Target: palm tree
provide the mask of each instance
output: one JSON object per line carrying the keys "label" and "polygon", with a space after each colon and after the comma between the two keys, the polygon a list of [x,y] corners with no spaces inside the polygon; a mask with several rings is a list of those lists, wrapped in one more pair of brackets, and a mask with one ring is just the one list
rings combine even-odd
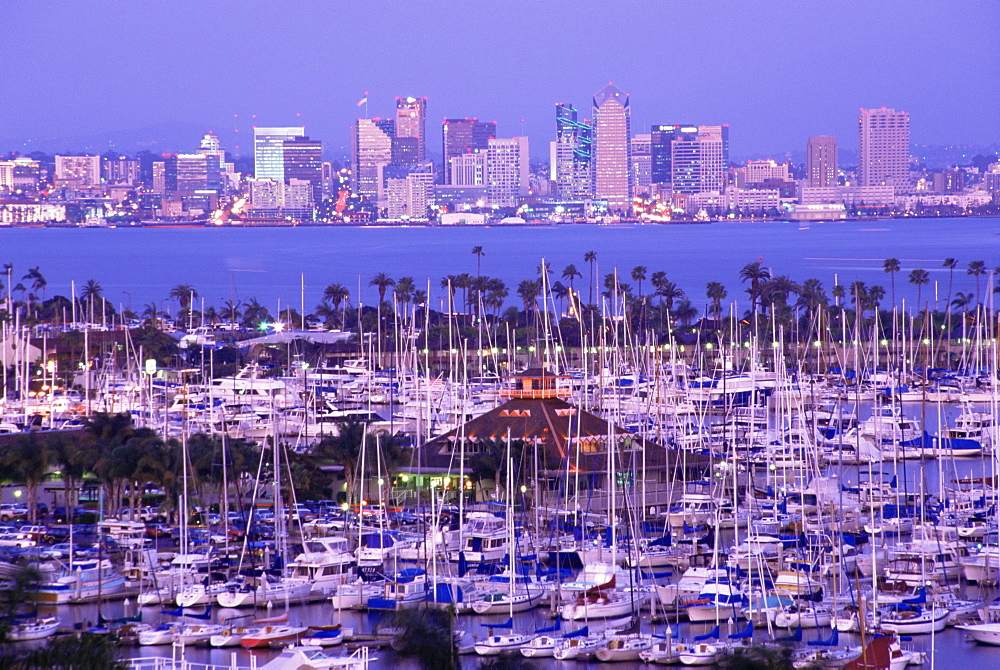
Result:
{"label": "palm tree", "polygon": [[787,306],[788,297],[792,294],[797,294],[801,291],[801,287],[787,276],[782,275],[768,279],[759,286],[759,297],[762,302],[766,301],[771,304],[772,308],[771,310],[772,316],[780,315]]}
{"label": "palm tree", "polygon": [[742,283],[750,282],[750,287],[746,290],[751,299],[751,313],[756,316],[757,308],[757,301],[760,295],[760,289],[761,283],[770,279],[771,275],[770,271],[766,268],[762,266],[762,261],[758,260],[747,264],[741,269],[739,275]]}
{"label": "palm tree", "polygon": [[960,291],[955,293],[954,299],[950,301],[950,305],[954,311],[966,311],[975,297],[972,292],[964,293]]}
{"label": "palm tree", "polygon": [[100,284],[95,279],[89,279],[86,283],[81,291],[81,299],[88,305],[88,309],[90,316],[90,320],[93,321],[94,306],[94,302],[102,297],[103,290]]}
{"label": "palm tree", "polygon": [[698,310],[694,308],[690,301],[684,298],[677,306],[676,313],[678,320],[682,326],[690,325],[691,321],[697,316]]}
{"label": "palm tree", "polygon": [[371,278],[368,285],[371,286],[377,287],[378,293],[378,300],[379,306],[384,301],[385,295],[389,287],[394,287],[397,282],[384,272],[381,272]]}
{"label": "palm tree", "polygon": [[646,266],[637,266],[632,269],[630,275],[632,280],[637,282],[638,286],[638,296],[641,301],[643,296],[642,289],[642,283],[647,277],[648,270]]}
{"label": "palm tree", "polygon": [[26,275],[22,276],[22,280],[30,280],[32,289],[34,293],[44,296],[44,291],[47,285],[47,281],[41,273],[40,270],[40,265],[33,268],[30,268]]}
{"label": "palm tree", "polygon": [[481,260],[485,253],[482,245],[477,245],[472,248],[472,254],[477,255],[477,277],[481,275]]}
{"label": "palm tree", "polygon": [[809,312],[813,312],[817,309],[824,306],[829,302],[819,279],[811,278],[804,281],[800,287],[799,298],[797,305],[804,308]]}
{"label": "palm tree", "polygon": [[169,298],[177,300],[181,314],[185,313],[189,308],[193,299],[199,297],[197,290],[192,285],[186,284],[178,284],[171,289],[168,295]]}
{"label": "palm tree", "polygon": [[[350,298],[350,292],[345,286],[339,283],[333,283],[324,288],[323,300],[329,302],[332,306],[335,312],[340,310],[341,305],[348,302]],[[343,312],[341,312],[341,325],[343,325]]]}
{"label": "palm tree", "polygon": [[597,255],[595,251],[589,251],[584,254],[584,261],[590,265],[589,296],[589,304],[593,304],[594,297],[593,293],[594,289],[594,280],[595,266],[597,259]]}
{"label": "palm tree", "polygon": [[922,309],[921,294],[922,286],[929,282],[929,275],[927,271],[922,269],[915,269],[909,274],[908,279],[909,282],[917,286],[917,306],[918,312]]}
{"label": "palm tree", "polygon": [[552,284],[551,290],[552,296],[558,300],[559,300],[559,313],[560,317],[564,311],[564,301],[569,294],[569,290],[561,281],[557,281]]}
{"label": "palm tree", "polygon": [[896,273],[900,271],[900,261],[896,258],[886,258],[883,263],[883,271],[890,274],[891,288],[891,298],[893,306],[895,306],[895,296],[894,277]]}
{"label": "palm tree", "polygon": [[223,301],[221,311],[229,317],[231,325],[239,322],[241,318],[241,303],[230,299]]}
{"label": "palm tree", "polygon": [[680,300],[685,298],[685,292],[673,282],[668,280],[664,280],[654,293],[663,300],[668,314],[673,310],[673,305],[675,300]]}
{"label": "palm tree", "polygon": [[271,316],[267,307],[261,304],[254,296],[246,300],[243,313],[243,322],[245,326],[253,328],[259,328],[271,320]]}
{"label": "palm tree", "polygon": [[981,260],[978,260],[969,262],[967,269],[967,274],[975,277],[976,283],[976,300],[977,304],[981,304],[980,278],[986,274],[985,262]]}
{"label": "palm tree", "polygon": [[715,319],[721,319],[721,301],[727,297],[727,291],[724,285],[719,282],[712,281],[707,283],[706,288],[706,297],[712,301],[710,312],[714,315]]}
{"label": "palm tree", "polygon": [[529,314],[537,309],[537,299],[541,291],[541,287],[539,281],[525,279],[521,281],[517,290],[517,294],[521,297],[526,315],[526,321]]}
{"label": "palm tree", "polygon": [[406,304],[412,301],[414,292],[416,289],[413,277],[406,276],[400,278],[396,283],[394,290],[394,295],[399,302]]}
{"label": "palm tree", "polygon": [[957,267],[958,263],[955,258],[945,258],[941,266],[949,270],[949,279],[947,305],[948,303],[950,305],[951,301],[953,282],[953,277],[954,271]]}
{"label": "palm tree", "polygon": [[575,265],[569,264],[562,270],[561,278],[568,281],[570,290],[574,289],[574,282],[575,278],[582,278],[582,274],[578,270]]}

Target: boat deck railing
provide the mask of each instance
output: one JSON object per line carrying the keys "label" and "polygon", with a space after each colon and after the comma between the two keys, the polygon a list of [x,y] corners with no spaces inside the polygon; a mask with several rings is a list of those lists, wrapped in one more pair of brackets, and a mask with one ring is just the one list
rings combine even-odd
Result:
{"label": "boat deck railing", "polygon": [[163,656],[140,657],[129,659],[129,670],[257,670],[257,658],[251,655],[249,665],[242,665],[237,662],[237,653],[233,652],[230,656],[230,663],[225,665],[187,661],[184,657],[184,645],[174,644],[171,657]]}

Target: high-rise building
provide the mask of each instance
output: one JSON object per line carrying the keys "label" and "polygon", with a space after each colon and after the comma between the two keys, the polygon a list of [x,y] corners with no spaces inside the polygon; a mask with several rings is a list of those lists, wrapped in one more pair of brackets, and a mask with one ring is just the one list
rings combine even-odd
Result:
{"label": "high-rise building", "polygon": [[450,159],[454,157],[469,153],[487,151],[489,139],[496,137],[496,122],[481,122],[476,118],[465,118],[463,119],[445,119],[442,124],[442,146],[443,150],[444,182],[452,185],[450,169]]}
{"label": "high-rise building", "polygon": [[393,119],[372,118],[374,119],[358,119],[353,128],[352,137],[352,188],[355,193],[370,198],[378,198],[381,182],[380,168],[392,163],[392,150],[395,124]]}
{"label": "high-rise building", "polygon": [[101,185],[101,157],[92,155],[72,156],[64,156],[56,155],[55,160],[55,177],[57,184],[80,188],[94,187]]}
{"label": "high-rise building", "polygon": [[588,122],[578,120],[578,111],[570,104],[556,103],[556,138],[554,150],[554,176],[557,197],[566,200],[579,200],[591,198],[593,194],[593,129]]}
{"label": "high-rise building", "polygon": [[886,185],[903,188],[909,185],[909,152],[910,148],[909,113],[883,107],[875,109],[861,109],[858,122],[859,130],[859,180],[861,186],[871,186]]}
{"label": "high-rise building", "polygon": [[607,201],[610,210],[627,210],[631,209],[632,189],[632,180],[630,176],[631,160],[631,138],[629,96],[611,83],[593,95],[594,159],[594,198]]}
{"label": "high-rise building", "polygon": [[318,140],[312,140],[306,136],[296,137],[283,141],[284,168],[285,183],[290,183],[290,179],[297,179],[309,183],[311,187],[313,202],[319,204],[323,195],[323,177],[322,142]]}
{"label": "high-rise building", "polygon": [[135,185],[139,183],[140,179],[140,165],[138,160],[124,156],[119,156],[112,158],[106,157],[102,162],[102,175],[105,183],[109,185]]}
{"label": "high-rise building", "polygon": [[0,161],[0,193],[14,191],[14,168],[15,166],[13,161]]}
{"label": "high-rise building", "polygon": [[683,132],[697,132],[696,127],[691,124],[683,124],[681,125],[652,125],[650,135],[651,171],[651,182],[655,184],[669,184],[672,176],[671,167],[671,147],[674,137]]}
{"label": "high-rise building", "polygon": [[255,127],[254,132],[254,174],[256,179],[270,179],[280,182],[285,183],[284,166],[284,141],[305,135],[305,127]]}
{"label": "high-rise building", "polygon": [[674,193],[690,194],[723,191],[727,169],[726,148],[728,136],[728,126],[700,126],[696,128],[686,127],[680,128],[671,140],[671,188]]}
{"label": "high-rise building", "polygon": [[426,160],[426,113],[427,97],[421,98],[408,97],[396,99],[395,135],[396,145],[393,162],[399,164],[414,164]]}
{"label": "high-rise building", "polygon": [[631,170],[634,193],[648,192],[651,181],[652,158],[651,153],[651,134],[636,134],[631,141]]}
{"label": "high-rise building", "polygon": [[173,167],[168,167],[168,173],[172,169],[175,176],[176,184],[175,189],[179,191],[213,190],[221,191],[221,179],[220,160],[218,156],[211,155],[197,154],[178,154],[167,159],[168,164],[172,163]]}
{"label": "high-rise building", "polygon": [[807,147],[807,163],[806,167],[807,185],[811,187],[832,187],[837,185],[838,167],[838,159],[836,138],[831,136],[817,136],[808,138]]}
{"label": "high-rise building", "polygon": [[516,137],[503,139],[491,138],[488,143],[486,176],[487,180],[487,196],[491,205],[498,207],[517,207],[519,197],[528,193],[529,167],[528,137]]}

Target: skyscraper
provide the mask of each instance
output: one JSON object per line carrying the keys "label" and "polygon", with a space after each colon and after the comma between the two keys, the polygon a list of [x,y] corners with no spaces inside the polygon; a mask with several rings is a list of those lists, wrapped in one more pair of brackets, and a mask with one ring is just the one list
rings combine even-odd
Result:
{"label": "skyscraper", "polygon": [[807,147],[807,186],[812,187],[831,187],[837,185],[838,165],[837,143],[835,137],[829,136],[817,136],[808,138]]}
{"label": "skyscraper", "polygon": [[57,184],[84,188],[97,186],[101,185],[101,156],[91,155],[70,156],[56,155],[55,160],[55,177]]}
{"label": "skyscraper", "polygon": [[304,127],[254,127],[254,174],[256,179],[271,179],[284,183],[285,179],[284,170],[284,140],[306,135]]}
{"label": "skyscraper", "polygon": [[496,122],[481,122],[476,118],[465,118],[463,119],[445,119],[442,124],[442,137],[444,176],[444,182],[452,185],[450,159],[467,153],[487,152],[489,139],[496,136]]}
{"label": "skyscraper", "polygon": [[722,192],[725,182],[727,163],[728,126],[679,127],[670,142],[671,152],[671,188],[674,193],[692,194],[711,192]]}
{"label": "skyscraper", "polygon": [[578,111],[570,104],[556,103],[555,178],[557,196],[562,199],[571,200],[587,199],[593,196],[593,128],[585,121],[578,120]]}
{"label": "skyscraper", "polygon": [[606,200],[610,209],[627,210],[631,208],[632,190],[630,148],[631,138],[629,96],[610,83],[593,96],[594,134],[594,198]]}
{"label": "skyscraper", "polygon": [[399,164],[414,164],[426,160],[426,113],[427,97],[421,98],[396,98],[395,137],[397,143],[393,162]]}
{"label": "skyscraper", "polygon": [[322,142],[318,140],[312,140],[306,135],[285,140],[283,144],[284,154],[284,176],[286,185],[292,179],[301,180],[310,184],[312,191],[312,202],[317,203],[321,202],[323,191],[323,179]]}
{"label": "skyscraper", "polygon": [[390,164],[392,160],[392,148],[394,133],[394,119],[358,119],[352,130],[352,188],[356,194],[376,199],[380,189],[380,168]]}
{"label": "skyscraper", "polygon": [[875,109],[861,109],[859,116],[859,179],[861,187],[870,186],[889,185],[899,188],[906,187],[909,183],[909,113],[883,107]]}
{"label": "skyscraper", "polygon": [[497,207],[516,207],[519,196],[528,193],[529,164],[528,141],[527,136],[501,139],[490,139],[488,143],[486,171],[487,183],[487,194],[490,204]]}

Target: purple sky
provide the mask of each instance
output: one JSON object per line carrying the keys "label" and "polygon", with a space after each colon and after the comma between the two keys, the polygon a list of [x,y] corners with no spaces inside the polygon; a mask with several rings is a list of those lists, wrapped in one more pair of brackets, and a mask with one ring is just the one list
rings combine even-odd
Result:
{"label": "purple sky", "polygon": [[[730,123],[734,155],[802,150],[809,135],[835,134],[845,149],[855,149],[857,107],[890,106],[910,112],[914,144],[984,144],[1000,140],[1000,13],[996,0],[840,2],[701,2],[594,0],[567,2],[558,0],[305,2],[186,0],[122,2],[58,0],[46,3],[8,2],[0,19],[0,62],[6,63],[0,105],[0,150],[28,138],[98,136],[169,122],[218,131],[228,149],[256,125],[306,125],[308,134],[326,141],[330,156],[347,146],[349,126],[360,110],[354,105],[368,90],[371,115],[390,115],[395,96],[428,96],[428,139],[432,152],[440,152],[440,120],[446,116],[496,120],[502,137],[528,133],[534,155],[542,155],[554,132],[553,103],[572,102],[589,117],[590,96],[610,80],[631,94],[634,132],[648,132],[649,123]],[[193,150],[198,138],[183,132],[177,150]]]}

